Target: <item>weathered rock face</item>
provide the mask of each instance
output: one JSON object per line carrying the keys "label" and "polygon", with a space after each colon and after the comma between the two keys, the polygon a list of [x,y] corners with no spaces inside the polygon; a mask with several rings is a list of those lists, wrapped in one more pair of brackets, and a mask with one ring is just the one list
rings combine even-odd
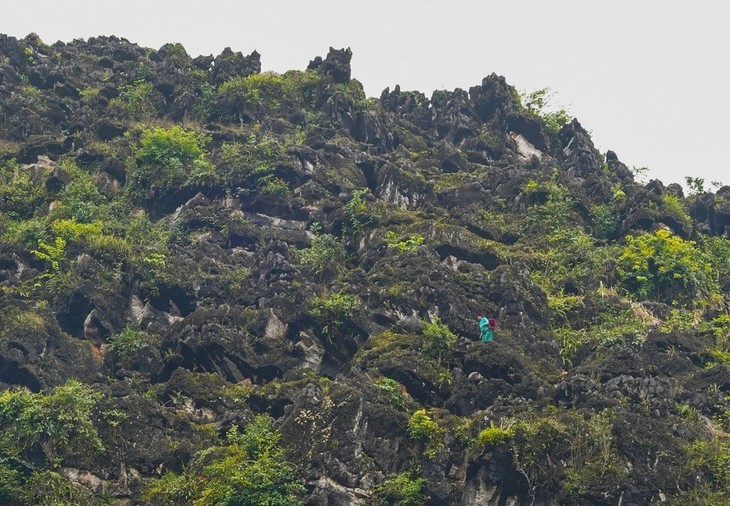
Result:
{"label": "weathered rock face", "polygon": [[[300,499],[311,505],[420,504],[646,504],[670,498],[713,504],[725,497],[730,370],[727,346],[729,187],[685,198],[679,185],[635,184],[632,172],[610,151],[601,155],[577,120],[566,123],[527,107],[504,78],[493,74],[473,88],[424,94],[395,87],[370,100],[351,74],[351,50],[332,48],[302,72],[261,73],[260,55],[223,50],[221,55],[192,57],[177,43],[150,50],[113,36],[46,45],[34,34],[20,40],[0,34],[0,385],[0,430],[17,435],[16,411],[26,389],[39,399],[75,378],[90,388],[94,428],[104,449],[90,455],[67,451],[46,425],[33,428],[37,437],[0,442],[0,502],[29,503],[34,478],[49,468],[93,505],[110,496],[121,504],[189,502],[211,476],[206,466],[225,461],[232,435],[263,413],[270,415],[285,453],[305,487]],[[627,235],[664,241],[661,248],[637,256]],[[498,319],[494,342],[478,342],[481,315]],[[641,280],[652,276],[658,285],[646,290]]]}

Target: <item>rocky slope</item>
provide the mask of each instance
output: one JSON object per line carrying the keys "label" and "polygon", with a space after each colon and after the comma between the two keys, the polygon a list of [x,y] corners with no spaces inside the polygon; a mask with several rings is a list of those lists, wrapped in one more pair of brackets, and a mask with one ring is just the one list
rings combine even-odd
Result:
{"label": "rocky slope", "polygon": [[[418,92],[386,89],[378,99],[368,99],[350,72],[351,51],[332,49],[302,71],[261,75],[259,53],[190,57],[178,43],[154,51],[113,36],[46,45],[34,34],[20,40],[0,34],[0,443],[0,499],[8,504],[596,504],[728,504],[730,493],[730,316],[727,312],[730,283],[730,187],[684,196],[679,185],[641,184],[613,152],[599,153],[578,121],[541,108],[540,94],[523,97],[495,74],[468,90],[436,91],[430,99]],[[480,343],[477,316],[498,318],[495,342]]]}

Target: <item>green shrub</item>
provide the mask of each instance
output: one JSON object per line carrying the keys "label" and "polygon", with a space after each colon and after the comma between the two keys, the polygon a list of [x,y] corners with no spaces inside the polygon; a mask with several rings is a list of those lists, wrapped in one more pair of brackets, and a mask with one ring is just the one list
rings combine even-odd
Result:
{"label": "green shrub", "polygon": [[408,422],[408,433],[412,438],[421,442],[428,442],[438,435],[438,426],[436,422],[435,423],[424,408],[413,413]]}
{"label": "green shrub", "polygon": [[218,114],[224,119],[240,123],[251,122],[260,118],[265,114],[286,114],[306,108],[311,108],[314,103],[316,86],[321,76],[315,71],[289,71],[282,75],[271,72],[256,74],[245,77],[235,77],[221,84],[214,93],[215,107],[207,107],[208,114],[214,116]]}
{"label": "green shrub", "polygon": [[314,274],[331,273],[335,273],[339,272],[346,257],[346,253],[343,245],[336,237],[330,234],[322,234],[314,237],[309,248],[298,250],[296,254],[300,263],[307,268]]}
{"label": "green shrub", "polygon": [[309,312],[310,315],[319,321],[324,324],[322,332],[326,334],[330,334],[334,330],[339,327],[347,320],[353,317],[361,307],[362,303],[360,299],[357,295],[345,293],[342,291],[332,293],[325,297],[315,297],[312,301],[312,307]]}
{"label": "green shrub", "polygon": [[201,157],[199,157],[192,162],[190,172],[188,177],[184,184],[187,186],[197,187],[201,186],[210,187],[214,187],[220,183],[221,177],[215,165]]}
{"label": "green shrub", "polygon": [[157,116],[157,112],[158,104],[162,103],[163,99],[159,92],[156,91],[152,83],[139,79],[132,84],[119,87],[119,96],[111,100],[108,107],[112,111],[117,111],[126,117],[127,115],[136,120],[150,119]]}
{"label": "green shrub", "polygon": [[141,132],[140,145],[135,151],[134,159],[128,161],[128,171],[131,175],[129,189],[133,198],[146,201],[149,197],[159,198],[178,190],[185,185],[191,186],[216,179],[216,171],[205,159],[205,145],[209,138],[204,135],[176,126],[167,129],[154,127],[143,128]]}
{"label": "green shrub", "polygon": [[426,504],[427,498],[425,491],[427,481],[421,477],[416,478],[412,472],[405,471],[397,475],[393,474],[389,475],[385,480],[382,485],[376,487],[373,496],[374,504],[381,506],[422,506]]}
{"label": "green shrub", "polygon": [[199,452],[191,461],[183,475],[168,473],[159,480],[152,482],[144,495],[144,503],[158,505],[176,505],[181,503],[190,503],[202,506],[224,505],[233,506],[296,506],[302,504],[298,497],[305,491],[301,480],[297,478],[295,467],[287,462],[279,443],[280,435],[272,429],[269,417],[259,414],[241,435],[234,429],[228,432],[225,445],[213,447]]}
{"label": "green shrub", "polygon": [[33,216],[42,206],[46,199],[46,193],[44,187],[31,179],[30,171],[21,171],[16,161],[12,160],[0,168],[0,212],[5,213],[12,219],[24,219]]}
{"label": "green shrub", "polygon": [[282,199],[290,195],[291,191],[287,182],[281,178],[268,175],[258,179],[258,185],[261,194],[268,197]]}
{"label": "green shrub", "polygon": [[404,252],[412,252],[417,250],[424,242],[424,237],[419,235],[417,236],[408,236],[401,240],[401,238],[394,231],[386,231],[385,240],[388,246]]}
{"label": "green shrub", "polygon": [[136,158],[139,163],[147,165],[166,165],[178,163],[184,165],[190,163],[204,154],[204,147],[209,138],[205,136],[176,125],[168,129],[155,127],[143,128],[140,140],[140,146],[136,152]]}
{"label": "green shrub", "polygon": [[692,224],[692,220],[687,211],[683,200],[674,195],[668,194],[664,194],[662,197],[662,202],[665,212],[683,226],[687,231],[691,230]]}
{"label": "green shrub", "polygon": [[355,235],[359,233],[371,222],[371,218],[367,217],[365,214],[367,210],[367,203],[363,197],[369,192],[365,189],[360,189],[358,190],[354,190],[350,199],[344,206],[345,215],[347,219],[346,227],[346,231],[351,234]]}
{"label": "green shrub", "polygon": [[713,268],[709,259],[696,245],[694,241],[686,241],[664,230],[659,230],[653,233],[647,232],[635,237],[629,235],[626,239],[626,244],[619,259],[619,272],[625,285],[641,299],[653,299],[668,303],[675,302],[699,305],[714,302],[719,295],[719,288],[716,281],[717,273]]}
{"label": "green shrub", "polygon": [[530,113],[541,119],[548,133],[555,138],[556,138],[561,128],[570,122],[571,118],[570,114],[564,109],[559,108],[553,111],[550,102],[554,94],[550,88],[546,87],[524,94],[520,97],[521,105]]}
{"label": "green shrub", "polygon": [[105,197],[100,193],[95,183],[90,179],[85,178],[73,181],[64,187],[59,196],[62,206],[56,211],[54,211],[54,216],[71,218],[81,223],[89,223],[98,218],[101,212],[100,206],[106,201]]}
{"label": "green shrub", "polygon": [[544,234],[550,234],[567,227],[571,224],[574,201],[568,189],[558,181],[557,169],[550,180],[538,182],[532,180],[525,184],[522,189],[526,195],[537,194],[546,195],[547,200],[544,204],[536,203],[527,208],[525,218],[525,226],[528,232],[535,235]]}
{"label": "green shrub", "polygon": [[442,353],[447,351],[454,346],[458,338],[446,325],[442,323],[439,317],[434,317],[432,323],[425,324],[422,333],[425,339],[425,348],[427,352],[434,352],[438,354],[440,360]]}
{"label": "green shrub", "polygon": [[66,259],[66,241],[61,237],[56,237],[53,244],[48,244],[41,240],[38,244],[38,250],[31,251],[37,258],[50,264],[51,271],[47,273],[49,275],[58,274],[61,270],[62,265]]}
{"label": "green shrub", "polygon": [[97,431],[94,412],[101,396],[76,380],[69,380],[65,385],[57,387],[51,394],[34,394],[24,390],[6,390],[0,394],[0,462],[17,462],[27,467],[30,459],[37,459],[38,455],[43,456],[43,467],[56,467],[63,458],[74,456],[90,458],[103,451],[103,446]]}
{"label": "green shrub", "polygon": [[499,446],[509,441],[512,436],[512,431],[503,429],[499,427],[488,427],[479,432],[477,443],[481,446],[487,448],[493,446]]}
{"label": "green shrub", "polygon": [[401,392],[401,384],[391,378],[381,377],[374,382],[375,387],[387,395],[389,403],[393,408],[400,409],[404,407],[405,402]]}
{"label": "green shrub", "polygon": [[600,238],[612,240],[617,238],[619,231],[620,221],[620,217],[611,205],[596,205],[591,210],[591,219],[592,231],[594,236]]}
{"label": "green shrub", "polygon": [[112,353],[120,364],[127,364],[131,361],[142,351],[150,347],[145,340],[142,332],[127,325],[123,330],[114,336],[109,341],[109,348]]}

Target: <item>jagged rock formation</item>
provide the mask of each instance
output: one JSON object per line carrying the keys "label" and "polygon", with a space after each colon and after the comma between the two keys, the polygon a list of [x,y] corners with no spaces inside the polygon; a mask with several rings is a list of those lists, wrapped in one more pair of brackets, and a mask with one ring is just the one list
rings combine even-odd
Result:
{"label": "jagged rock formation", "polygon": [[[262,75],[259,53],[190,57],[178,43],[151,50],[113,36],[46,45],[34,34],[20,40],[0,34],[0,385],[7,389],[0,403],[0,425],[9,435],[0,443],[0,498],[10,504],[40,500],[50,471],[62,484],[73,484],[65,501],[94,504],[106,497],[120,504],[187,504],[163,476],[167,471],[205,476],[223,447],[228,429],[250,427],[257,414],[268,414],[304,487],[287,489],[307,504],[645,504],[670,499],[679,504],[727,501],[730,374],[727,305],[730,284],[729,187],[685,198],[678,185],[640,184],[613,152],[600,154],[579,122],[527,107],[503,77],[492,75],[468,90],[436,91],[430,99],[418,92],[386,89],[378,99],[367,99],[350,70],[351,50],[331,50],[301,71]],[[32,439],[11,413],[24,413],[21,387],[46,400],[79,387],[79,380],[95,403],[89,415],[100,445],[81,452],[66,440],[85,440],[93,431],[62,436],[37,426]],[[479,343],[476,317],[485,313],[499,320],[494,343]]]}

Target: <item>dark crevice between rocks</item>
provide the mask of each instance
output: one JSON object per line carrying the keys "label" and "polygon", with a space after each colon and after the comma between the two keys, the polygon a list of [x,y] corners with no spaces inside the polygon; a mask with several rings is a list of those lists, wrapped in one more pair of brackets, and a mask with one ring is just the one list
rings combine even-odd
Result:
{"label": "dark crevice between rocks", "polygon": [[460,169],[459,165],[448,159],[441,162],[441,166],[440,167],[442,172],[447,173],[456,173],[460,171]]}
{"label": "dark crevice between rocks", "polygon": [[329,337],[325,337],[320,339],[325,349],[319,373],[334,377],[349,369],[352,358],[368,339],[367,333],[358,329],[355,334],[346,334],[344,328]]}
{"label": "dark crevice between rocks", "polygon": [[18,385],[28,388],[31,392],[36,393],[41,392],[41,385],[35,376],[25,368],[21,366],[15,361],[7,360],[0,355],[0,382],[10,385]]}
{"label": "dark crevice between rocks", "polygon": [[175,316],[188,316],[197,308],[196,303],[196,298],[187,292],[184,288],[177,286],[161,288],[158,295],[150,299],[150,302],[155,309],[173,314]]}
{"label": "dark crevice between rocks", "polygon": [[94,306],[88,297],[81,293],[75,293],[69,299],[65,308],[57,313],[56,319],[62,330],[68,334],[78,338],[84,338],[84,324],[87,316],[94,308]]}
{"label": "dark crevice between rocks", "polygon": [[480,252],[478,253],[455,246],[443,244],[434,248],[442,261],[451,256],[455,257],[458,259],[482,265],[487,270],[495,270],[500,264],[498,256],[495,254],[484,252]]}
{"label": "dark crevice between rocks", "polygon": [[423,405],[436,406],[440,406],[442,402],[437,393],[437,389],[431,382],[417,374],[416,372],[399,367],[386,368],[381,370],[382,374],[394,380],[403,385],[414,400]]}
{"label": "dark crevice between rocks", "polygon": [[258,413],[266,413],[275,419],[281,419],[286,413],[286,407],[294,403],[289,399],[285,398],[270,399],[259,395],[251,395],[248,399],[248,403],[252,410]]}
{"label": "dark crevice between rocks", "polygon": [[299,221],[306,221],[309,217],[309,211],[302,209],[293,207],[291,202],[287,201],[283,201],[273,200],[267,197],[257,197],[248,204],[243,206],[243,210],[252,213],[258,213],[283,219]]}
{"label": "dark crevice between rocks", "polygon": [[359,162],[357,165],[362,172],[366,181],[367,186],[374,195],[377,189],[377,182],[376,167],[372,163],[368,162]]}
{"label": "dark crevice between rocks", "polygon": [[227,353],[223,347],[213,344],[202,346],[190,346],[185,343],[181,343],[177,354],[169,359],[157,377],[157,381],[162,382],[168,381],[173,372],[180,367],[193,372],[205,372],[218,374],[231,383],[236,383],[247,380],[256,385],[261,385],[283,376],[283,371],[275,365],[267,365],[256,368],[241,358]]}
{"label": "dark crevice between rocks", "polygon": [[226,247],[231,248],[242,248],[248,251],[255,251],[258,242],[258,238],[252,234],[248,234],[232,232],[228,234],[226,241]]}

